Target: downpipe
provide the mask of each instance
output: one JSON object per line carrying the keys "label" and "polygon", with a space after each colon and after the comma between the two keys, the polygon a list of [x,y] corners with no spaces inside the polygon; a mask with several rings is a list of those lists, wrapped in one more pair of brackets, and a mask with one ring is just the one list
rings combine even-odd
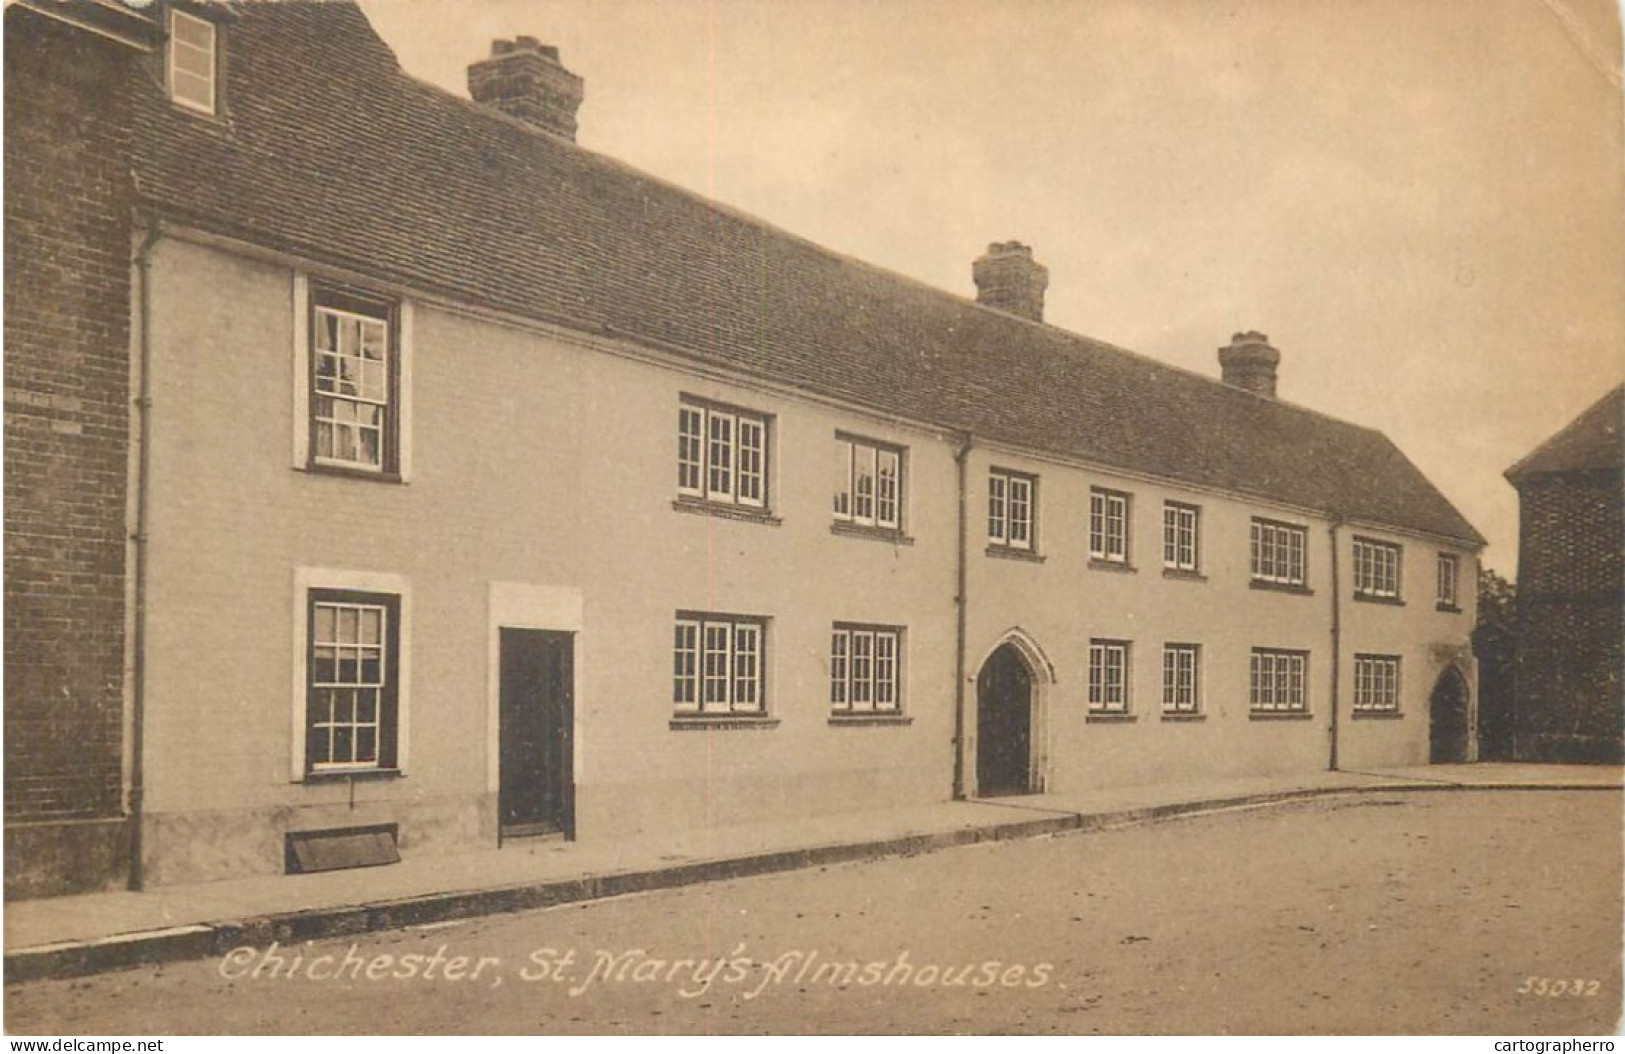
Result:
{"label": "downpipe", "polygon": [[1329,741],[1329,771],[1338,771],[1340,766],[1339,755],[1339,686],[1341,663],[1341,612],[1342,594],[1341,590],[1338,539],[1338,530],[1342,522],[1334,517],[1329,526],[1329,534],[1331,565],[1331,620],[1330,633],[1331,655]]}
{"label": "downpipe", "polygon": [[131,762],[128,804],[131,827],[130,843],[131,851],[128,890],[142,891],[145,883],[144,854],[144,744],[146,608],[151,428],[151,254],[161,235],[157,222],[149,220],[144,238],[133,256],[137,273],[139,322],[137,356],[139,374],[134,408],[137,416],[137,452],[135,522],[130,538],[134,548],[131,692]]}
{"label": "downpipe", "polygon": [[966,797],[964,748],[965,744],[966,714],[967,581],[968,561],[967,555],[968,507],[968,461],[974,440],[970,433],[963,433],[954,454],[956,464],[958,511],[956,590],[955,600],[956,618],[955,675],[952,799],[962,801]]}

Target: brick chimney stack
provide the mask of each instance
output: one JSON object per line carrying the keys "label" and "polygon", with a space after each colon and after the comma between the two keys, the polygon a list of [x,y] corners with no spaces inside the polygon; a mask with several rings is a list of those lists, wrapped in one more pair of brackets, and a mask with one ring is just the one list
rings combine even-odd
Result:
{"label": "brick chimney stack", "polygon": [[1039,322],[1043,321],[1044,294],[1048,284],[1048,269],[1033,259],[1031,248],[1019,242],[990,243],[986,254],[976,259],[973,264],[973,279],[977,289],[977,303]]}
{"label": "brick chimney stack", "polygon": [[584,97],[583,79],[561,66],[557,48],[540,44],[535,37],[519,36],[512,40],[494,40],[491,56],[468,67],[469,93],[477,103],[494,108],[548,132],[574,141],[577,129],[576,113]]}
{"label": "brick chimney stack", "polygon": [[1223,382],[1271,398],[1276,398],[1277,369],[1281,356],[1280,352],[1269,344],[1267,336],[1255,331],[1234,334],[1230,344],[1218,350]]}

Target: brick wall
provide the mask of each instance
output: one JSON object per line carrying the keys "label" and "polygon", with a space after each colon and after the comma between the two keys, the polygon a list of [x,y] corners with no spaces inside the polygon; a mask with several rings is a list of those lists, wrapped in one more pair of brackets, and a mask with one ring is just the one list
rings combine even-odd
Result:
{"label": "brick wall", "polygon": [[[140,54],[14,5],[5,12],[5,459],[5,749],[4,805],[7,830],[21,823],[117,816],[122,810],[121,783],[127,474],[129,411],[130,198],[127,79]],[[51,861],[13,861],[7,853],[7,889],[12,893],[17,866],[49,870]]]}
{"label": "brick wall", "polygon": [[1625,578],[1620,539],[1625,538],[1625,504],[1619,471],[1536,477],[1520,482],[1522,524],[1519,595],[1519,636],[1516,679],[1516,753],[1521,760],[1620,762],[1622,753],[1622,708],[1625,620],[1620,607]]}

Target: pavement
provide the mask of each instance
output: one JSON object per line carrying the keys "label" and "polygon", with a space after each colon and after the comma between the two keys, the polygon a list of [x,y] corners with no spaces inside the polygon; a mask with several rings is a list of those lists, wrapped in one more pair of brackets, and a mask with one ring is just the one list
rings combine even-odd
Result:
{"label": "pavement", "polygon": [[799,819],[794,824],[740,825],[603,843],[519,840],[491,849],[454,855],[410,856],[395,865],[303,875],[278,875],[8,903],[4,910],[4,981],[9,984],[214,956],[238,947],[370,932],[822,865],[939,850],[962,845],[1122,826],[1173,817],[1337,794],[1487,789],[1620,791],[1625,773],[1620,767],[1486,763],[1295,774],[954,802]]}

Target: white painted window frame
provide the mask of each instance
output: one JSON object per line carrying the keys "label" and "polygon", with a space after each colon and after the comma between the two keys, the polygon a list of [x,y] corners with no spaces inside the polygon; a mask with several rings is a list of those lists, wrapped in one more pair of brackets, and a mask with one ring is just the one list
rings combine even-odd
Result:
{"label": "white painted window frame", "polygon": [[1395,713],[1400,712],[1402,667],[1402,657],[1397,655],[1357,654],[1355,658],[1355,679],[1353,708],[1356,712],[1373,713]]}
{"label": "white painted window frame", "polygon": [[1087,692],[1087,707],[1090,714],[1126,714],[1130,712],[1131,662],[1132,642],[1122,640],[1094,639],[1090,641]]}
{"label": "white painted window frame", "polygon": [[[684,497],[714,504],[764,510],[769,507],[771,479],[771,415],[684,395],[679,402],[678,439],[678,494]],[[693,449],[694,424],[698,424],[698,450]],[[697,463],[697,479],[690,478]]]}
{"label": "white painted window frame", "polygon": [[1354,590],[1356,596],[1383,599],[1401,599],[1403,575],[1403,547],[1399,544],[1356,536],[1353,540]]}
{"label": "white painted window frame", "polygon": [[396,629],[397,662],[395,767],[390,771],[405,773],[409,763],[412,668],[412,592],[410,580],[401,574],[313,567],[295,568],[292,611],[293,643],[290,767],[290,781],[297,783],[332,773],[377,771],[377,766],[327,767],[307,773],[306,741],[310,639],[309,608],[311,591],[331,590],[390,595],[398,598],[399,617]]}
{"label": "white painted window frame", "polygon": [[[171,100],[184,108],[212,116],[218,113],[219,77],[219,28],[209,20],[172,7],[169,11],[167,25],[168,39],[165,54],[166,87]],[[182,26],[205,29],[209,38],[207,48],[182,41],[178,29]],[[184,54],[207,55],[208,72],[204,74],[185,69],[179,58]],[[206,91],[206,98],[198,98],[183,91],[180,85],[190,78],[201,80]]]}
{"label": "white painted window frame", "polygon": [[837,715],[899,714],[902,710],[903,627],[854,623],[835,623],[831,632],[831,712]]}
{"label": "white painted window frame", "polygon": [[1163,647],[1163,712],[1173,714],[1193,714],[1201,712],[1201,646],[1197,644],[1168,642]]}
{"label": "white painted window frame", "polygon": [[1090,489],[1090,504],[1089,552],[1091,559],[1122,564],[1128,564],[1130,525],[1130,494],[1099,487]]}
{"label": "white painted window frame", "polygon": [[1173,501],[1166,501],[1164,505],[1164,534],[1163,545],[1164,567],[1171,570],[1195,573],[1199,571],[1201,547],[1200,540],[1200,507]]}
{"label": "white painted window frame", "polygon": [[1305,526],[1254,517],[1251,524],[1251,576],[1254,581],[1298,587],[1307,585],[1308,541],[1308,530]]}
{"label": "white painted window frame", "polygon": [[413,364],[415,356],[415,311],[413,302],[404,298],[394,300],[396,332],[391,343],[395,373],[390,412],[396,417],[389,430],[396,445],[394,471],[384,471],[342,461],[317,461],[311,448],[313,383],[311,334],[314,308],[310,275],[295,271],[292,277],[292,467],[299,471],[320,471],[325,468],[340,468],[359,476],[372,475],[405,483],[413,478]]}

